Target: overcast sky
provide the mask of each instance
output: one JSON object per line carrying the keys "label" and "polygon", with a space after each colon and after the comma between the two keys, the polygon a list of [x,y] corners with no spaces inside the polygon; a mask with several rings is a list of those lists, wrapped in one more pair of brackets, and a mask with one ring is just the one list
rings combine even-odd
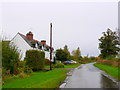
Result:
{"label": "overcast sky", "polygon": [[82,56],[86,56],[87,54],[90,56],[98,56],[99,54],[98,44],[99,42],[98,40],[101,36],[102,32],[106,31],[108,27],[109,28],[115,31],[118,26],[118,2],[5,2],[1,4],[2,8],[2,34],[8,37],[11,39],[19,32],[23,34],[30,32],[28,31],[32,31],[34,35],[34,39],[39,40],[46,40],[48,45],[49,45],[49,34],[50,22],[52,22],[53,26],[53,46],[55,49],[62,48],[65,46],[63,45],[68,45],[70,52],[78,47],[80,47]]}

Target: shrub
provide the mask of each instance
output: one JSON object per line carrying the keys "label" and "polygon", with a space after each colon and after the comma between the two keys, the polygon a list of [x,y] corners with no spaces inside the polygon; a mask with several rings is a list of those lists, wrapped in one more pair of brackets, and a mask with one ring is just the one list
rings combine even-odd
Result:
{"label": "shrub", "polygon": [[27,73],[32,73],[33,72],[32,69],[33,68],[31,68],[27,66],[26,65],[24,72]]}
{"label": "shrub", "polygon": [[112,62],[112,66],[114,67],[118,67],[118,63],[116,62]]}
{"label": "shrub", "polygon": [[120,67],[120,62],[118,62],[118,67]]}
{"label": "shrub", "polygon": [[100,64],[111,65],[112,65],[112,61],[108,60],[100,60],[96,63]]}
{"label": "shrub", "polygon": [[43,51],[35,50],[28,50],[27,52],[26,50],[26,54],[25,61],[26,59],[26,64],[30,69],[31,67],[33,71],[43,70],[42,69],[44,68],[44,64],[45,54]]}
{"label": "shrub", "polygon": [[100,60],[102,58],[98,57],[95,57],[96,60]]}
{"label": "shrub", "polygon": [[85,57],[84,55],[83,60],[88,60],[89,59],[86,55]]}
{"label": "shrub", "polygon": [[24,74],[26,73],[21,72],[19,75],[20,78],[24,78],[28,76],[29,75]]}
{"label": "shrub", "polygon": [[101,60],[97,61],[98,64],[102,64],[109,65],[115,67],[120,67],[120,62],[116,61],[108,60]]}
{"label": "shrub", "polygon": [[112,61],[114,61],[119,62],[120,60],[120,58],[113,58]]}
{"label": "shrub", "polygon": [[116,57],[109,56],[104,59],[109,60],[114,60],[115,58]]}
{"label": "shrub", "polygon": [[92,56],[88,59],[93,60],[97,59],[96,58]]}
{"label": "shrub", "polygon": [[51,67],[54,68],[55,68],[55,64],[52,64]]}
{"label": "shrub", "polygon": [[2,79],[6,78],[5,77],[10,75],[10,70],[8,70],[3,67],[2,68]]}
{"label": "shrub", "polygon": [[120,62],[113,61],[112,64],[113,67],[120,67]]}
{"label": "shrub", "polygon": [[50,64],[50,60],[49,59],[45,59],[45,65],[49,65]]}
{"label": "shrub", "polygon": [[18,69],[19,73],[20,73],[25,71],[26,63],[26,61],[21,61],[20,60]]}
{"label": "shrub", "polygon": [[26,64],[26,63],[25,59],[24,61],[20,61],[19,63],[19,67],[24,68],[25,68]]}
{"label": "shrub", "polygon": [[55,66],[55,68],[64,68],[64,64],[62,63],[57,63]]}
{"label": "shrub", "polygon": [[10,70],[10,73],[13,74],[18,74],[18,70],[17,67],[18,69],[20,59],[18,50],[16,46],[11,44],[11,45],[8,44],[10,43],[6,41],[2,41],[2,68],[3,66],[6,70]]}

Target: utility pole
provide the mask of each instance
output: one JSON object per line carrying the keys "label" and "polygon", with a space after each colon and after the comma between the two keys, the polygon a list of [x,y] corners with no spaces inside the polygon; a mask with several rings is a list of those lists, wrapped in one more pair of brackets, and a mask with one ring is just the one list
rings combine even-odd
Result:
{"label": "utility pole", "polygon": [[52,61],[52,23],[50,23],[50,70],[52,70],[52,65],[51,67]]}

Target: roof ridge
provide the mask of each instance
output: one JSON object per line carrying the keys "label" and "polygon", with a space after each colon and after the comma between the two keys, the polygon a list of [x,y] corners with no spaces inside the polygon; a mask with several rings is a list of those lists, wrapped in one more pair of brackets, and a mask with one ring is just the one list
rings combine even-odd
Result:
{"label": "roof ridge", "polygon": [[[18,32],[18,34],[22,35],[27,38],[25,35]],[[32,39],[32,40],[37,41],[39,40]]]}

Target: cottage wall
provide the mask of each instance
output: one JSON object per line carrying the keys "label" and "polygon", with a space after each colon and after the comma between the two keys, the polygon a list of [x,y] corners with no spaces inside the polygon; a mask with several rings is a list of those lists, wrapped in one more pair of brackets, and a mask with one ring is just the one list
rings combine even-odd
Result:
{"label": "cottage wall", "polygon": [[[44,51],[45,53],[45,58],[50,60],[50,52],[46,51]],[[52,62],[54,60],[54,56],[52,52]]]}
{"label": "cottage wall", "polygon": [[10,44],[16,45],[16,47],[17,47],[19,51],[21,56],[21,60],[24,60],[25,54],[27,50],[32,49],[28,43],[18,34],[11,40]]}

